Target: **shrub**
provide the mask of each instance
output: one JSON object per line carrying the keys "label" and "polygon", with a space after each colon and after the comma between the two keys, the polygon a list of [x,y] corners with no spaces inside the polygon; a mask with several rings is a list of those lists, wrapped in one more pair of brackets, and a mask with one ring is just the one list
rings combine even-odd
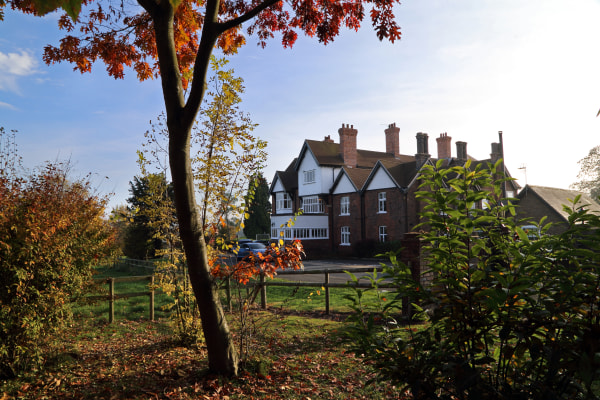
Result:
{"label": "shrub", "polygon": [[[413,279],[411,271],[391,254],[391,264],[385,271],[400,288],[397,294],[369,313],[357,293],[355,297],[355,311],[349,333],[357,350],[378,366],[381,376],[408,387],[415,399],[461,398],[496,399],[596,398],[591,387],[598,380],[600,339],[599,285],[600,218],[587,211],[577,197],[564,209],[569,213],[568,224],[564,233],[554,236],[543,234],[539,240],[530,240],[520,227],[524,222],[514,220],[514,206],[501,197],[503,179],[493,179],[500,175],[497,165],[444,169],[439,162],[436,167],[425,169],[419,197],[426,204],[422,215],[429,230],[422,235],[428,268],[433,277],[432,284],[425,286]],[[407,328],[400,325],[397,316],[402,312],[402,298],[409,298],[415,312],[409,319]],[[411,324],[418,317],[426,317],[427,323],[416,330]],[[546,233],[549,227],[540,221],[541,232]],[[379,280],[371,278],[372,285],[376,290]],[[483,201],[488,208],[473,207]]]}
{"label": "shrub", "polygon": [[113,234],[108,224],[103,218],[105,200],[92,193],[89,182],[82,180],[67,180],[68,164],[48,164],[25,178],[19,178],[7,173],[7,169],[0,170],[0,283],[0,379],[15,377],[23,370],[40,364],[44,360],[40,348],[57,334],[69,321],[71,304],[82,293],[92,274],[92,267],[112,250]]}

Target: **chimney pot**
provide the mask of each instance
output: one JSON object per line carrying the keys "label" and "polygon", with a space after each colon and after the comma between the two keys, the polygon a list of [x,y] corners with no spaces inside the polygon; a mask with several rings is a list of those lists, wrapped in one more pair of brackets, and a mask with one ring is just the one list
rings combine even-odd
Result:
{"label": "chimney pot", "polygon": [[451,158],[451,137],[446,133],[441,133],[439,138],[436,139],[437,143],[438,159],[447,159]]}
{"label": "chimney pot", "polygon": [[400,153],[399,134],[400,128],[396,127],[396,123],[391,123],[385,131],[386,143],[386,153],[391,154],[395,157],[399,157]]}
{"label": "chimney pot", "polygon": [[420,132],[418,132],[416,136],[417,140],[417,153],[415,156],[417,163],[417,169],[420,169],[424,164],[430,157],[430,155],[428,152],[428,134]]}
{"label": "chimney pot", "polygon": [[467,150],[467,142],[458,141],[456,142],[457,158],[458,160],[464,162],[468,159]]}
{"label": "chimney pot", "polygon": [[353,125],[345,124],[347,125],[342,124],[342,127],[338,131],[340,138],[340,150],[344,164],[349,167],[353,168],[357,166],[357,148],[356,144],[357,130],[353,128]]}

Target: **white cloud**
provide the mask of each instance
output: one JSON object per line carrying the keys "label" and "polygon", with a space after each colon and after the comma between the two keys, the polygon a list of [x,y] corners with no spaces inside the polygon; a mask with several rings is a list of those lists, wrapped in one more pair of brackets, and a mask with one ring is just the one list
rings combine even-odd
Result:
{"label": "white cloud", "polygon": [[37,73],[37,62],[31,53],[21,50],[21,53],[6,53],[0,52],[0,90],[19,93],[19,89],[17,83],[17,78],[31,75]]}
{"label": "white cloud", "polygon": [[8,103],[2,102],[0,102],[0,108],[6,108],[12,110],[17,110],[17,108],[12,105]]}

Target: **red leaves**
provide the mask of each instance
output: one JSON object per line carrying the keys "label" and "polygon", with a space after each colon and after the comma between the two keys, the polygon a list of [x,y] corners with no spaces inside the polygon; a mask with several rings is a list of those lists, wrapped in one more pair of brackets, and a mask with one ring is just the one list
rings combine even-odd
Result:
{"label": "red leaves", "polygon": [[[58,27],[70,33],[78,30],[78,35],[70,34],[61,39],[59,47],[45,46],[44,61],[48,64],[65,61],[73,63],[77,71],[90,73],[92,64],[98,59],[103,61],[110,76],[123,78],[125,67],[133,67],[140,81],[158,76],[158,58],[153,20],[146,12],[132,14],[132,8],[123,8],[116,4],[108,3],[105,9],[99,3],[81,12],[76,22],[65,14],[58,21]],[[316,36],[320,42],[326,44],[334,40],[343,26],[357,31],[365,17],[365,4],[371,5],[370,18],[379,40],[386,38],[393,42],[401,38],[400,27],[395,23],[393,8],[400,0],[292,0],[284,6],[282,0],[270,5],[251,19],[246,33],[257,35],[259,43],[264,47],[267,40],[273,38],[275,33],[280,33],[282,45],[287,48],[293,46],[300,31],[311,37]],[[183,84],[186,88],[195,61],[207,7],[206,1],[192,0],[181,0],[175,12],[173,42],[175,47]],[[220,2],[218,21],[224,23],[250,13],[272,0],[225,0]],[[239,24],[221,34],[217,39],[217,45],[226,54],[232,54],[247,42]],[[13,7],[28,13],[34,12],[30,2],[14,1]],[[87,5],[94,1],[83,1]]]}
{"label": "red leaves", "polygon": [[211,272],[213,276],[220,278],[224,278],[228,277],[234,279],[243,284],[247,284],[250,279],[263,275],[273,279],[278,270],[292,269],[296,270],[302,268],[301,258],[304,254],[300,240],[296,240],[291,243],[281,247],[271,244],[264,254],[251,254],[245,259],[232,266],[225,264],[217,264],[215,260],[210,261],[212,268]]}

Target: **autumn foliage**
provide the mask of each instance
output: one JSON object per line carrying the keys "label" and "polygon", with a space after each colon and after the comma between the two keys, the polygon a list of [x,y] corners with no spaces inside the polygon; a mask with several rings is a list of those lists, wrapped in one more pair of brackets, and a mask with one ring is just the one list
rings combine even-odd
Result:
{"label": "autumn foliage", "polygon": [[219,258],[214,258],[209,261],[211,264],[211,272],[214,277],[221,278],[230,278],[246,285],[250,280],[261,275],[272,278],[277,274],[277,270],[297,270],[302,268],[302,264],[301,259],[304,254],[302,245],[299,240],[294,240],[293,242],[280,246],[273,243],[269,246],[264,254],[260,253],[250,253],[248,257],[233,265],[219,262]]}
{"label": "autumn foliage", "polygon": [[140,81],[160,75],[169,135],[169,161],[181,240],[185,251],[190,279],[202,318],[211,371],[231,375],[237,375],[238,359],[216,290],[212,285],[203,225],[197,204],[190,152],[191,130],[205,95],[210,58],[214,49],[219,48],[226,54],[233,53],[246,42],[245,34],[255,34],[261,46],[278,34],[284,47],[292,46],[301,32],[326,44],[331,42],[343,27],[356,30],[368,14],[379,40],[386,38],[393,42],[400,38],[400,30],[394,18],[394,9],[399,0],[291,0],[284,3],[280,0],[140,0],[136,3],[83,0],[0,0],[0,20],[6,5],[22,12],[40,15],[60,7],[68,13],[59,19],[59,27],[67,33],[58,46],[50,45],[45,48],[44,59],[47,64],[66,61],[74,64],[74,69],[81,72],[90,72],[95,61],[103,61],[110,76],[122,78],[126,68],[134,68]]}
{"label": "autumn foliage", "polygon": [[[367,14],[379,39],[386,38],[393,42],[401,37],[400,29],[394,19],[394,6],[400,3],[396,0],[296,0],[285,2],[273,0],[258,1],[229,0],[218,2],[218,22],[225,31],[218,38],[217,45],[226,54],[235,53],[246,41],[246,35],[255,34],[261,47],[278,34],[284,47],[292,47],[301,32],[326,44],[334,40],[342,27],[357,30]],[[93,62],[103,61],[109,75],[118,78],[124,78],[125,67],[133,68],[140,80],[158,77],[158,56],[154,28],[150,15],[140,8],[128,3],[84,0],[82,10],[75,22],[66,12],[58,21],[59,28],[68,33],[58,44],[45,46],[44,59],[47,64],[65,61],[72,63],[76,71],[91,72]],[[188,84],[196,57],[208,1],[202,0],[193,1],[183,0],[177,2],[174,19],[174,41],[184,88]],[[9,0],[8,4],[13,8],[32,14],[40,14],[40,10],[29,1]],[[258,13],[244,31],[236,20],[250,13]],[[61,1],[54,1],[57,7]]]}
{"label": "autumn foliage", "polygon": [[38,346],[49,340],[68,323],[70,315],[70,304],[80,294],[92,275],[92,267],[112,250],[113,234],[103,217],[105,200],[94,195],[89,183],[84,180],[69,181],[67,177],[68,164],[46,164],[26,177],[20,178],[6,174],[4,169],[0,171],[0,283],[0,377],[11,377],[41,361],[41,355],[37,352]]}

